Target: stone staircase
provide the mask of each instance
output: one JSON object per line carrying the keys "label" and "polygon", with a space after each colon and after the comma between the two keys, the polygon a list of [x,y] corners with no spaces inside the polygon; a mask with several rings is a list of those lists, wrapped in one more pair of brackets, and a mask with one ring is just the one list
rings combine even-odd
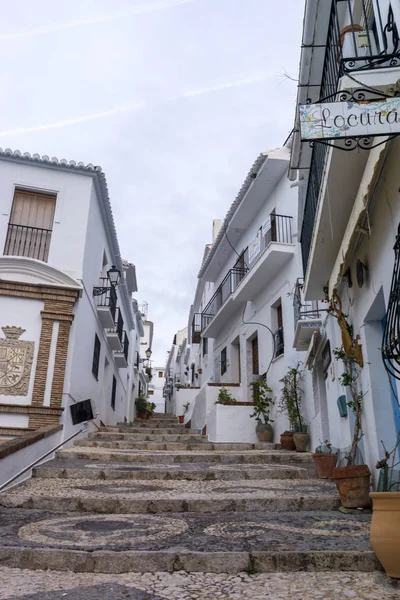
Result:
{"label": "stone staircase", "polygon": [[130,426],[105,427],[85,439],[76,441],[74,447],[57,452],[56,459],[35,469],[31,479],[0,495],[0,565],[17,568],[102,573],[173,571],[226,573],[248,572],[354,570],[371,571],[380,567],[369,545],[369,515],[362,512],[348,515],[337,512],[340,504],[334,483],[315,479],[311,455],[279,450],[272,444],[211,443],[203,436],[178,424],[176,418],[168,415],[155,415],[153,419]]}

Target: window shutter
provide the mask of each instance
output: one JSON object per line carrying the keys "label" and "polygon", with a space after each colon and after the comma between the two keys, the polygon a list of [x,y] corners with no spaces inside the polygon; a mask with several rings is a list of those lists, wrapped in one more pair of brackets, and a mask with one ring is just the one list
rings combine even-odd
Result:
{"label": "window shutter", "polygon": [[258,341],[258,337],[255,337],[252,341],[252,356],[253,370],[253,374],[258,375],[259,373],[259,360]]}

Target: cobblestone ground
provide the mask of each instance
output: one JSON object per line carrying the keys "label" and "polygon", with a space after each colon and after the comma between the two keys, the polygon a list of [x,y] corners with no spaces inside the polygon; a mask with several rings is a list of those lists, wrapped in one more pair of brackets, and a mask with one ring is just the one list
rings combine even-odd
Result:
{"label": "cobblestone ground", "polygon": [[[60,451],[55,461],[38,468],[33,479],[0,495],[0,600],[247,600],[345,600],[351,598],[366,600],[400,600],[400,582],[391,581],[383,573],[369,543],[370,511],[355,511],[345,515],[337,511],[340,504],[335,486],[330,482],[316,480],[311,454],[279,451],[272,445],[210,444],[199,435],[195,445],[185,443],[196,434],[177,425],[176,419],[161,417],[135,426],[100,431],[71,449]],[[170,448],[157,449],[165,436]],[[122,443],[126,448],[110,447]]]}
{"label": "cobblestone ground", "polygon": [[25,570],[0,568],[0,600],[214,600],[218,598],[222,600],[237,600],[241,599],[258,600],[343,600],[347,599],[374,600],[400,600],[400,584],[390,580],[382,573],[342,573],[338,572],[306,573],[282,573],[249,575],[243,572],[236,575],[204,573],[157,573],[147,574],[127,573],[119,575],[89,574],[73,574],[61,572],[29,571]]}

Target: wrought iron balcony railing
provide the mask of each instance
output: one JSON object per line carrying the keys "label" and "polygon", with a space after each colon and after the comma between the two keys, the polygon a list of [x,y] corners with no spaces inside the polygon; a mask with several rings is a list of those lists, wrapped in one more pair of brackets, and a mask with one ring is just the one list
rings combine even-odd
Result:
{"label": "wrought iron balcony railing", "polygon": [[[399,30],[394,18],[393,9],[394,0],[387,2],[387,8],[383,10],[383,2],[375,2],[371,0],[333,0],[327,36],[326,48],[319,97],[320,101],[331,102],[337,100],[340,78],[347,74],[356,78],[354,71],[367,71],[385,68],[400,68],[400,43]],[[327,146],[316,142],[313,147],[301,235],[303,266],[304,272],[306,271],[310,250],[314,225],[327,150]],[[367,99],[363,90],[357,90],[357,96],[360,101]]]}
{"label": "wrought iron balcony railing", "polygon": [[108,307],[112,316],[114,323],[116,322],[117,302],[117,295],[116,291],[114,287],[107,287],[109,282],[108,278],[100,278],[99,283],[99,288],[108,288],[105,293],[95,296],[96,300],[96,305],[101,306]]}
{"label": "wrought iron balcony railing", "polygon": [[193,344],[199,344],[201,340],[201,313],[195,313],[193,317],[192,324],[191,338]]}
{"label": "wrought iron balcony railing", "polygon": [[226,276],[209,302],[201,314],[201,321],[202,331],[208,326],[219,310],[225,303],[229,297],[237,288],[240,283],[248,272],[248,267],[242,268],[235,267],[229,270]]}
{"label": "wrought iron balcony railing", "polygon": [[20,256],[32,258],[47,262],[48,259],[52,230],[37,228],[9,223],[8,228],[4,251],[4,255]]}
{"label": "wrought iron balcony railing", "polygon": [[122,341],[123,349],[123,353],[128,364],[129,348],[129,339],[128,335],[126,331],[124,331],[123,334],[123,343]]}

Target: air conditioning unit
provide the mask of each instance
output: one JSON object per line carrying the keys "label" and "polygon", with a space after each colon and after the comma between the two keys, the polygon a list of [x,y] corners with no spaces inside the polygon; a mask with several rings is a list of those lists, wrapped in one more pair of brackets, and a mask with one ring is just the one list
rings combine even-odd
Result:
{"label": "air conditioning unit", "polygon": [[95,404],[91,398],[86,400],[80,401],[70,405],[70,409],[72,424],[76,425],[80,423],[96,419],[97,412]]}

